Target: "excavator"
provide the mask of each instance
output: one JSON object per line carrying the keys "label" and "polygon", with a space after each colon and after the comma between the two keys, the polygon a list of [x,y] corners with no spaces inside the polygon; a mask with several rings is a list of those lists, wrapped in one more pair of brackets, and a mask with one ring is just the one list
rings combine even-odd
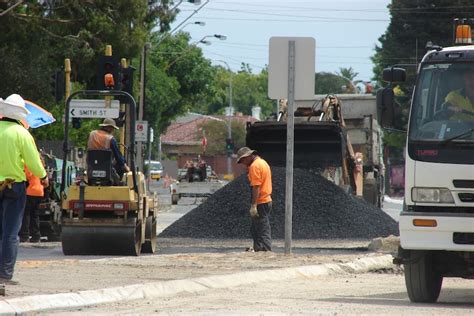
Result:
{"label": "excavator", "polygon": [[[144,174],[135,169],[135,119],[136,103],[132,96],[125,91],[115,90],[83,90],[74,93],[67,99],[65,121],[69,122],[71,107],[71,100],[79,95],[89,97],[102,97],[105,110],[113,97],[119,97],[126,102],[120,114],[124,118],[122,122],[120,144],[127,138],[129,143],[123,147],[128,148],[128,164],[130,168],[130,172],[124,174],[118,186],[113,180],[112,169],[112,154],[110,150],[88,150],[86,154],[87,168],[85,175],[81,175],[79,181],[73,184],[65,192],[66,174],[66,165],[62,169],[61,204],[62,217],[61,224],[61,238],[64,255],[128,255],[137,256],[141,253],[152,253],[156,252],[157,232],[157,222],[158,200],[156,194],[152,195],[148,193]],[[67,160],[70,151],[69,136],[69,124],[65,124],[64,135],[64,164]],[[123,136],[127,133],[128,137]]]}
{"label": "excavator", "polygon": [[[315,100],[297,101],[294,114],[294,168],[301,168],[318,173],[342,188],[347,192],[366,199],[370,203],[380,207],[383,199],[383,165],[381,161],[380,136],[375,127],[376,107],[374,96],[342,95],[348,107],[344,108],[341,97],[333,95],[315,96]],[[247,123],[246,145],[257,151],[271,166],[286,167],[287,117],[287,100],[279,100],[279,113],[270,120]],[[343,112],[348,114],[350,120],[345,120]],[[355,142],[351,141],[353,137]]]}

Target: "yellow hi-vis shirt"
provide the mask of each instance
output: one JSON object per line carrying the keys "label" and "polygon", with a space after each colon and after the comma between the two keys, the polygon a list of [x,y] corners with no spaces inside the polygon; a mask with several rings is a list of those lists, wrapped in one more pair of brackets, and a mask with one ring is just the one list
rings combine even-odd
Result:
{"label": "yellow hi-vis shirt", "polygon": [[455,120],[474,121],[474,106],[471,102],[467,96],[463,95],[462,89],[458,90],[452,91],[446,96],[445,101],[452,105],[473,113],[472,115],[468,113],[457,113],[452,116],[451,115],[451,119]]}
{"label": "yellow hi-vis shirt", "polygon": [[17,182],[26,181],[26,177],[24,169],[25,164],[30,171],[36,176],[43,179],[46,175],[46,172],[41,161],[35,142],[28,130],[18,123],[4,120],[0,120],[0,181],[3,181],[8,178],[13,179]]}

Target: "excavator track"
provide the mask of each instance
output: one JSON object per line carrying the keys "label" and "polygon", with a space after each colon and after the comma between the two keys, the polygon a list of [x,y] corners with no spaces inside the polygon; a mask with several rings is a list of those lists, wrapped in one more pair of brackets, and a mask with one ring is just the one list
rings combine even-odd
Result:
{"label": "excavator track", "polygon": [[94,221],[87,219],[68,219],[63,222],[62,231],[62,246],[64,255],[127,255],[138,256],[141,252],[141,244],[142,226],[141,222],[135,219],[104,221]]}

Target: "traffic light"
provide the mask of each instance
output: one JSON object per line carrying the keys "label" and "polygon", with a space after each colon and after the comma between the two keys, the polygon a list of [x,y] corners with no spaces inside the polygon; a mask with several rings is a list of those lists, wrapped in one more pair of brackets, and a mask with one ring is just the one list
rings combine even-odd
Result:
{"label": "traffic light", "polygon": [[78,129],[81,127],[81,119],[79,118],[72,118],[72,127]]}
{"label": "traffic light", "polygon": [[121,90],[133,95],[133,74],[135,70],[135,68],[130,66],[131,67],[123,68],[121,70]]}
{"label": "traffic light", "polygon": [[51,77],[51,92],[54,97],[55,97],[55,101],[58,102],[62,100],[64,96],[65,92],[65,79],[63,71],[59,70],[57,70]]}
{"label": "traffic light", "polygon": [[120,67],[119,60],[112,56],[100,56],[99,60],[97,82],[97,90],[120,90]]}
{"label": "traffic light", "polygon": [[227,138],[226,141],[226,149],[228,156],[232,155],[234,150],[234,143],[232,138]]}

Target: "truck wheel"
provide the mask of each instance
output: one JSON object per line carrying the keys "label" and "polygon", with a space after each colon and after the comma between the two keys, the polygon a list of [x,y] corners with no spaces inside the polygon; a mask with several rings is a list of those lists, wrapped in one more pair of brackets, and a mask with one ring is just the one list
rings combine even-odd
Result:
{"label": "truck wheel", "polygon": [[405,275],[405,282],[409,298],[411,302],[422,303],[432,303],[436,302],[439,296],[443,279],[442,275],[435,270],[432,256],[429,252],[417,251],[411,251],[410,254],[409,262],[404,263]]}
{"label": "truck wheel", "polygon": [[156,252],[157,242],[157,224],[156,219],[153,218],[153,216],[149,216],[146,220],[145,233],[145,242],[142,247],[142,253],[152,253],[152,254]]}

